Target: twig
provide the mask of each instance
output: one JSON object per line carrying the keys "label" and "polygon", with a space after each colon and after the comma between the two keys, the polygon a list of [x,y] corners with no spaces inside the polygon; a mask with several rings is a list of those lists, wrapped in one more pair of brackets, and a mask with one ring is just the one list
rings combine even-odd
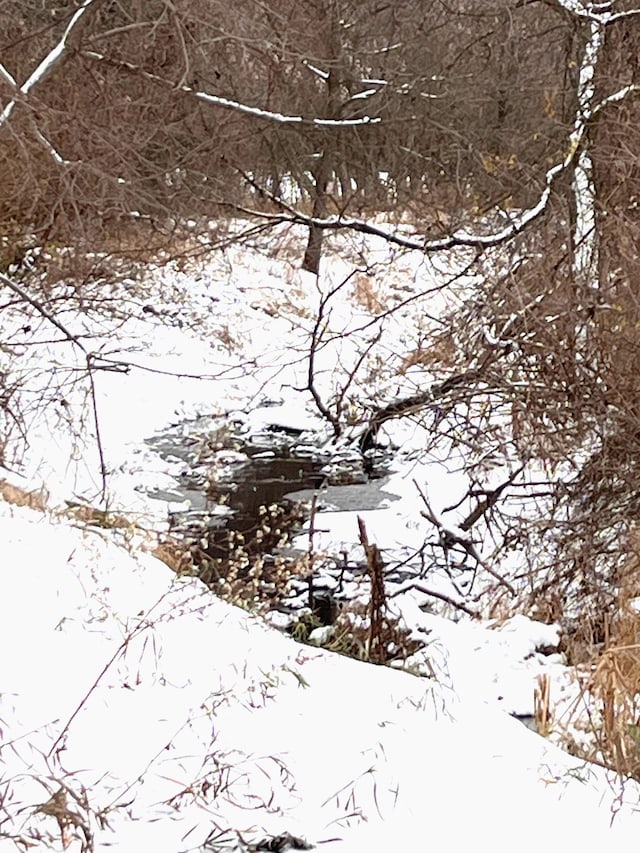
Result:
{"label": "twig", "polygon": [[137,633],[151,625],[146,619],[141,619],[134,629],[125,638],[106,663],[70,716],[47,754],[47,758],[50,758],[66,734],[72,723],[82,709],[93,692],[97,687],[103,677]]}
{"label": "twig", "polygon": [[281,124],[321,129],[328,128],[356,128],[380,123],[382,118],[365,116],[361,118],[341,119],[331,119],[285,114],[263,108],[251,106],[245,103],[205,92],[187,85],[176,86],[169,80],[145,70],[141,65],[109,57],[96,51],[84,50],[81,55],[91,60],[104,63],[129,73],[140,76],[158,85],[188,96],[208,105],[236,111],[256,118]]}
{"label": "twig", "polygon": [[104,502],[106,498],[107,482],[107,473],[104,450],[101,433],[94,375],[94,361],[98,356],[87,349],[78,336],[74,334],[52,314],[42,302],[29,294],[27,290],[0,271],[0,280],[23,300],[34,308],[44,318],[62,333],[65,339],[80,350],[84,357],[90,390],[98,456],[99,460],[101,479],[101,497]]}
{"label": "twig", "polygon": [[176,85],[177,90],[184,87],[190,75],[190,62],[187,48],[181,23],[174,6],[171,3],[171,15],[180,44],[184,61],[184,71],[179,81]]}
{"label": "twig", "polygon": [[367,450],[375,443],[378,432],[385,422],[394,418],[404,417],[422,410],[442,399],[453,390],[461,386],[467,387],[483,377],[482,368],[468,370],[451,376],[441,382],[433,383],[427,390],[414,395],[396,400],[381,408],[374,411],[364,431],[359,439],[360,450]]}
{"label": "twig", "polygon": [[[80,712],[104,676],[117,659],[127,648],[131,642],[138,634],[155,627],[156,622],[167,617],[168,612],[161,612],[152,622],[152,616],[154,612],[171,593],[171,589],[163,593],[159,597],[139,619],[137,623],[127,634],[106,663],[64,725],[55,741],[47,754],[47,758],[50,758],[65,736],[74,720]],[[188,596],[172,608],[172,610],[180,608],[180,612],[185,612],[181,609],[193,598],[198,596]]]}
{"label": "twig", "polygon": [[454,546],[458,546],[464,551],[475,561],[476,565],[481,567],[504,587],[515,597],[516,593],[515,589],[510,582],[487,564],[480,556],[473,542],[465,535],[469,530],[461,530],[461,535],[454,530],[443,525],[434,513],[424,492],[414,478],[413,483],[427,509],[421,514],[436,527],[439,533],[442,546],[447,552]]}
{"label": "twig", "polygon": [[107,489],[107,471],[99,417],[94,374],[91,368],[91,353],[87,357],[87,369],[92,405],[92,409],[100,469],[101,481],[101,494],[103,501],[106,497]]}
{"label": "twig", "polygon": [[1,281],[35,309],[64,335],[66,339],[75,345],[87,356],[88,352],[77,336],[72,333],[38,300],[33,297],[20,285],[0,271],[0,281]]}
{"label": "twig", "polygon": [[[49,52],[19,89],[18,96],[25,97],[38,84],[42,83],[53,71],[62,60],[69,49],[78,44],[81,31],[88,21],[87,14],[91,6],[95,9],[104,4],[105,0],[85,0],[78,10],[74,13],[62,36],[53,49]],[[13,98],[5,107],[0,116],[0,128],[7,123],[17,103],[17,98]],[[12,78],[5,69],[2,75],[7,82]]]}
{"label": "twig", "polygon": [[481,500],[459,526],[461,530],[468,531],[487,511],[493,507],[500,497],[503,492],[508,486],[512,485],[517,476],[524,470],[525,464],[523,463],[502,483],[493,489],[484,491],[485,499]]}
{"label": "twig", "polygon": [[340,437],[342,429],[340,421],[340,408],[344,394],[340,396],[336,414],[332,413],[320,395],[315,384],[315,359],[321,338],[326,327],[325,320],[325,309],[332,297],[342,288],[346,285],[356,272],[354,269],[349,275],[327,293],[321,297],[312,332],[308,358],[307,385],[306,389],[310,392],[319,411],[322,415],[332,426],[335,440]]}
{"label": "twig", "polygon": [[315,606],[313,581],[314,575],[314,564],[315,560],[314,543],[314,537],[316,530],[315,523],[316,519],[317,499],[317,493],[314,491],[311,504],[309,520],[309,529],[308,564],[308,605],[313,615]]}
{"label": "twig", "polygon": [[384,565],[377,545],[370,544],[364,520],[358,515],[357,519],[360,542],[365,552],[371,585],[369,608],[369,632],[368,651],[369,659],[375,663],[386,663],[386,651],[383,640],[384,614],[386,607],[386,594],[384,582]]}
{"label": "twig", "polygon": [[428,588],[417,582],[413,582],[405,586],[388,596],[388,598],[393,598],[406,592],[413,590],[421,592],[427,595],[438,599],[466,613],[474,619],[480,619],[479,614],[463,603],[456,600],[447,595]]}

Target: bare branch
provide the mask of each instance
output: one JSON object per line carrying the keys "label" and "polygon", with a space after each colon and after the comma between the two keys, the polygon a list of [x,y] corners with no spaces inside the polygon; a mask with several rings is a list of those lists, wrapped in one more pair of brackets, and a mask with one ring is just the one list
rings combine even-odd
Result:
{"label": "bare branch", "polygon": [[557,0],[558,5],[575,16],[604,26],[608,26],[623,20],[631,18],[640,14],[640,9],[634,9],[617,12],[612,12],[612,2],[588,3],[587,5],[579,0]]}
{"label": "bare branch", "polygon": [[406,584],[402,585],[402,587],[386,597],[392,599],[400,595],[413,590],[420,592],[424,594],[442,601],[464,612],[468,615],[475,619],[479,619],[479,614],[462,602],[458,601],[443,593],[434,590],[425,586],[421,582],[411,581]]}
{"label": "bare branch", "polygon": [[[76,42],[82,24],[86,25],[88,12],[93,6],[93,11],[106,0],[85,0],[81,7],[73,15],[61,38],[55,46],[38,65],[19,90],[20,96],[27,96],[32,89],[43,82],[54,70],[64,57],[70,46],[72,39]],[[0,115],[0,128],[7,123],[17,103],[17,98],[8,103]],[[2,75],[6,81],[11,80],[15,82],[2,66]]]}
{"label": "bare branch", "polygon": [[106,496],[107,484],[107,470],[103,444],[101,434],[94,375],[96,355],[85,348],[79,337],[73,333],[64,325],[38,300],[33,297],[20,285],[0,271],[0,281],[17,294],[63,334],[66,339],[80,350],[84,355],[91,396],[92,408],[96,437],[96,443],[99,460],[102,487],[101,492],[103,500]]}
{"label": "bare branch", "polygon": [[32,306],[40,314],[61,332],[67,340],[75,345],[87,356],[88,352],[80,340],[78,336],[69,331],[41,302],[30,295],[23,287],[0,271],[0,280],[23,300]]}
{"label": "bare branch", "polygon": [[423,516],[436,527],[443,548],[447,551],[457,546],[473,560],[477,566],[481,567],[511,593],[512,597],[516,595],[515,589],[511,583],[482,559],[470,537],[467,529],[457,528],[443,524],[434,512],[424,491],[414,478],[413,483],[425,506],[425,511],[421,512]]}
{"label": "bare branch", "polygon": [[135,64],[119,60],[115,60],[94,51],[83,51],[82,55],[95,61],[102,62],[122,69],[130,73],[139,75],[159,85],[183,93],[209,105],[237,111],[257,118],[282,124],[306,126],[324,128],[356,127],[380,123],[382,118],[365,116],[361,118],[347,119],[327,119],[314,117],[310,118],[299,115],[288,115],[252,106],[220,96],[213,95],[186,85],[176,87],[170,81],[150,72]]}

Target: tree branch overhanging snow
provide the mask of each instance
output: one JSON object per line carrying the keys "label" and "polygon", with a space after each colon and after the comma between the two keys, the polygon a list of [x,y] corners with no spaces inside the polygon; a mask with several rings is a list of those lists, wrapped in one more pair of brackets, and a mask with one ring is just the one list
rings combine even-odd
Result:
{"label": "tree branch overhanging snow", "polygon": [[282,210],[281,214],[270,214],[259,211],[245,211],[251,214],[277,222],[290,222],[331,231],[350,230],[381,238],[391,244],[428,254],[459,248],[488,249],[503,245],[522,232],[545,213],[555,182],[571,168],[586,170],[585,155],[581,147],[587,131],[589,122],[606,107],[640,91],[640,85],[630,84],[611,94],[595,105],[591,105],[592,94],[590,81],[584,81],[585,94],[577,112],[574,127],[569,138],[565,159],[548,169],[545,175],[545,186],[536,203],[512,217],[508,225],[501,229],[487,234],[475,233],[462,229],[439,239],[427,240],[400,234],[396,231],[374,225],[367,221],[339,215],[323,218],[309,216],[294,208],[280,197],[261,187],[254,186]]}

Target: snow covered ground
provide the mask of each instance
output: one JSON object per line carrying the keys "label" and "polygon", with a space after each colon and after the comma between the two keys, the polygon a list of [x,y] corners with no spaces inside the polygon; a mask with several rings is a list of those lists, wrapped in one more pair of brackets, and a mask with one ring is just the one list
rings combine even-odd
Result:
{"label": "snow covered ground", "polygon": [[[42,510],[0,501],[0,556],[3,578],[0,618],[0,849],[179,851],[213,849],[218,845],[274,849],[297,838],[326,850],[364,851],[420,849],[563,850],[568,844],[592,851],[607,843],[634,843],[640,828],[637,785],[621,786],[603,770],[569,756],[506,714],[532,715],[535,679],[546,672],[561,686],[567,673],[560,656],[541,653],[558,644],[557,628],[519,617],[488,624],[464,618],[454,622],[420,610],[425,597],[414,591],[393,599],[406,624],[427,640],[410,669],[435,675],[430,678],[374,666],[298,644],[253,617],[222,602],[194,578],[179,578],[149,553],[151,528],[163,528],[169,506],[148,496],[153,489],[172,490],[182,462],[162,460],[143,440],[196,414],[234,413],[251,429],[277,422],[299,427],[329,443],[331,434],[306,392],[308,343],[321,305],[326,312],[314,381],[327,399],[378,331],[367,330],[379,299],[399,303],[423,291],[386,321],[387,358],[372,345],[358,393],[386,399],[411,388],[411,370],[398,379],[397,364],[416,347],[427,305],[436,314],[445,298],[436,286],[440,272],[408,254],[354,281],[346,262],[335,261],[320,286],[295,269],[285,251],[275,258],[235,246],[196,268],[166,268],[145,281],[118,285],[114,297],[128,296],[127,311],[80,319],[72,301],[55,316],[75,331],[90,334],[91,349],[109,369],[95,372],[96,407],[108,477],[105,506],[134,520],[133,530],[114,530],[82,522],[65,512],[65,500],[99,501],[101,485],[94,430],[79,357],[68,341],[53,343],[47,320],[4,309],[4,338],[18,351],[31,396],[51,396],[50,405],[30,408],[28,453],[11,463],[11,445],[6,450],[7,463],[27,476],[1,471],[0,481],[40,490]],[[387,486],[398,498],[363,516],[380,547],[408,547],[426,532],[413,479],[430,477],[437,512],[464,488],[458,474],[434,459],[429,473],[409,453]],[[324,547],[357,547],[355,513],[323,513]],[[417,428],[403,426],[403,446],[422,441]],[[51,367],[59,384],[51,394]]]}
{"label": "snow covered ground", "polygon": [[[0,847],[9,851],[31,842],[56,849],[85,849],[90,836],[96,849],[179,851],[199,849],[208,841],[241,838],[251,843],[286,833],[328,850],[451,849],[533,850],[570,844],[587,850],[637,837],[636,787],[626,786],[630,807],[618,801],[618,791],[602,771],[570,757],[507,716],[473,697],[468,674],[475,668],[473,641],[460,642],[450,686],[300,645],[217,599],[195,579],[177,579],[165,566],[136,550],[132,555],[101,530],[85,530],[28,509],[0,506],[5,593],[0,602],[0,631],[2,645]],[[526,637],[516,631],[495,655],[505,654]]]}
{"label": "snow covered ground", "polygon": [[[568,845],[591,851],[609,843],[634,843],[638,831],[637,786],[628,784],[621,803],[617,785],[600,769],[570,757],[481,699],[488,688],[482,677],[490,646],[478,633],[451,631],[452,664],[447,685],[297,644],[254,618],[216,599],[197,579],[178,579],[164,565],[137,550],[130,554],[102,529],[88,530],[29,509],[0,503],[4,593],[0,601],[1,680],[0,711],[0,849],[96,849],[182,851],[202,849],[206,842],[255,843],[287,833],[327,850],[368,851],[399,849],[561,850]],[[492,649],[494,664],[505,673],[528,648],[525,624],[506,629]]]}

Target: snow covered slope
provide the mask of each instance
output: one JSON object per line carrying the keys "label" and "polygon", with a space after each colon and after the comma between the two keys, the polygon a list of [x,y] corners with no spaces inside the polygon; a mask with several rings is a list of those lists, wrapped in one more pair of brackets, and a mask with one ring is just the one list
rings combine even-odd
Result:
{"label": "snow covered slope", "polygon": [[[246,614],[218,600],[196,579],[176,578],[165,566],[136,548],[129,552],[107,531],[0,502],[2,592],[0,611],[0,849],[153,851],[157,853],[217,848],[223,842],[242,848],[287,833],[325,851],[454,850],[593,850],[636,842],[640,828],[637,787],[626,786],[627,806],[601,770],[566,755],[506,715],[434,682],[299,645]],[[468,648],[468,665],[474,667],[474,649]]]}

